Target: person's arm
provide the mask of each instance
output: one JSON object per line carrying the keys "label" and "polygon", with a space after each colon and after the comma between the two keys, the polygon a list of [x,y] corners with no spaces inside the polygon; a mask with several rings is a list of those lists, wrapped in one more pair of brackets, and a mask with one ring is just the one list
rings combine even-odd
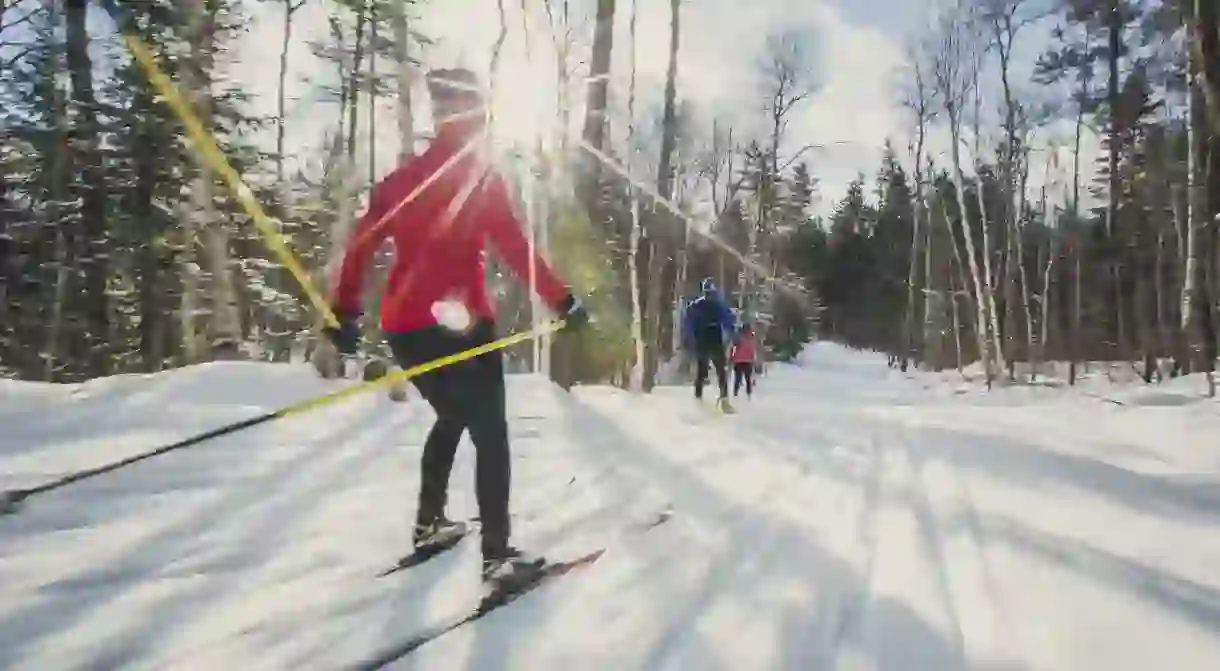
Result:
{"label": "person's arm", "polygon": [[731,338],[735,331],[735,320],[731,310],[728,306],[727,302],[722,298],[716,299],[716,307],[718,314],[718,320],[721,327]]}
{"label": "person's arm", "polygon": [[539,296],[555,311],[562,312],[571,295],[568,287],[560,281],[544,258],[536,252],[531,255],[529,243],[522,230],[522,226],[516,215],[504,183],[498,176],[489,175],[487,184],[486,203],[484,222],[486,233],[500,255],[521,281],[528,282],[530,277],[532,255],[534,288]]}
{"label": "person's arm", "polygon": [[370,193],[368,208],[355,224],[344,249],[341,262],[334,277],[332,296],[336,313],[350,316],[362,312],[361,300],[366,269],[372,256],[388,235],[389,225],[376,226],[387,211],[385,180],[374,186]]}

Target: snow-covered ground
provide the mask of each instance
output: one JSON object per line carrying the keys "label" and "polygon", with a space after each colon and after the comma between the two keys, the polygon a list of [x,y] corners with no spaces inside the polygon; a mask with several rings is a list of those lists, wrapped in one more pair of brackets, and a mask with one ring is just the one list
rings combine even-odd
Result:
{"label": "snow-covered ground", "polygon": [[[823,344],[811,346],[795,365],[773,365],[754,398],[730,418],[696,405],[686,388],[666,388],[645,399],[602,387],[559,393],[538,377],[513,377],[511,394],[516,542],[559,558],[605,545],[610,550],[598,563],[415,651],[393,669],[906,669],[1220,670],[1220,407],[1185,382],[1096,393],[1034,386],[986,392],[944,375],[896,373],[879,358]],[[0,519],[0,667],[26,669],[333,669],[364,659],[478,600],[477,541],[415,569],[380,579],[372,577],[409,549],[420,446],[432,417],[416,395],[404,406],[372,393],[300,417],[274,422],[31,499],[19,514]],[[0,489],[25,487],[334,388],[305,366],[214,364],[147,377],[111,378],[72,388],[16,383],[0,384]],[[451,515],[474,515],[473,450],[462,447],[452,483]],[[667,508],[674,515],[661,526],[641,530]]]}

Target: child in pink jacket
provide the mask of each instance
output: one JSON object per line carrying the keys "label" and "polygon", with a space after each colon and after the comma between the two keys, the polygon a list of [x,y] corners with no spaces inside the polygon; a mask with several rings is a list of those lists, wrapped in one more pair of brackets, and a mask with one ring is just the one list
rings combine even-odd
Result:
{"label": "child in pink jacket", "polygon": [[731,349],[730,358],[732,362],[734,379],[733,392],[735,397],[739,395],[740,389],[744,380],[748,398],[752,396],[753,374],[757,358],[757,346],[755,334],[750,324],[743,324]]}

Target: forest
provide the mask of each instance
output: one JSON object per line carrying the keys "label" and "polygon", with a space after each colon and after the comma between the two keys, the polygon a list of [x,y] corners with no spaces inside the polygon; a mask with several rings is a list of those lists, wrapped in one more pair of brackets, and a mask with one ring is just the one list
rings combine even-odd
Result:
{"label": "forest", "polygon": [[[751,58],[755,85],[733,93],[756,117],[739,127],[695,105],[682,91],[683,16],[699,3],[647,0],[668,6],[666,77],[655,98],[636,74],[640,0],[484,0],[497,7],[499,36],[480,66],[489,89],[523,85],[501,70],[501,49],[520,16],[535,16],[547,30],[526,35],[530,47],[554,61],[545,109],[554,121],[530,141],[499,144],[529,236],[586,298],[595,323],[580,334],[542,335],[509,349],[512,370],[545,373],[561,385],[608,383],[645,391],[676,376],[680,306],[705,277],[714,277],[743,316],[759,325],[770,359],[787,360],[814,338],[885,352],[901,370],[981,367],[987,385],[1031,379],[1049,362],[1066,362],[1070,383],[1088,362],[1128,362],[1147,382],[1215,370],[1220,262],[1220,6],[1209,0],[960,0],[943,6],[906,37],[903,67],[893,73],[892,93],[905,127],[875,141],[882,161],[835,194],[821,188],[819,146],[796,132],[821,83],[818,34],[777,30]],[[324,375],[337,374],[316,303],[370,186],[394,167],[375,146],[392,138],[396,161],[417,154],[430,138],[420,83],[434,46],[453,36],[427,33],[419,19],[445,0],[216,0],[89,3],[85,0],[0,0],[0,376],[56,382],[161,370],[215,360],[312,361]],[[327,117],[314,154],[302,158],[288,140],[294,25],[309,12],[323,12],[327,31],[308,47],[324,95],[315,115]],[[254,14],[271,8],[281,22],[275,115],[254,113],[236,45]],[[206,159],[132,45],[173,82],[246,189],[238,189]],[[550,315],[495,262],[489,268],[504,332],[529,331]],[[363,320],[369,354],[382,357],[374,291]],[[310,278],[304,287],[275,245],[282,244]],[[386,248],[374,273],[383,272],[393,253]]]}

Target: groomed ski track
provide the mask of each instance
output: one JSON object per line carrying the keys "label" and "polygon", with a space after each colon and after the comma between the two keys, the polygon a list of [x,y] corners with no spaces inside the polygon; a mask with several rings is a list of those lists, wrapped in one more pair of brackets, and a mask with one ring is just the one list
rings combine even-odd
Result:
{"label": "groomed ski track", "polygon": [[[700,669],[1102,670],[1220,668],[1220,425],[1218,406],[1174,387],[1132,388],[1120,406],[1074,390],[1023,387],[988,393],[943,375],[897,373],[879,357],[816,343],[793,365],[774,365],[735,417],[697,406],[684,386],[641,397],[601,386],[561,393],[539,378],[514,376],[509,380],[516,542],[561,559],[605,546],[602,560],[401,658],[394,669]],[[18,515],[0,518],[0,669],[336,669],[358,661],[479,600],[477,535],[434,561],[379,580],[375,575],[408,551],[420,448],[433,416],[414,392],[406,405],[372,394],[229,436],[32,499]],[[107,378],[74,388],[0,381],[0,489],[28,486],[336,388],[303,366],[210,364],[155,376]],[[464,441],[455,467],[449,512],[456,517],[474,515],[473,450]],[[673,517],[647,532],[632,531],[668,507]]]}

